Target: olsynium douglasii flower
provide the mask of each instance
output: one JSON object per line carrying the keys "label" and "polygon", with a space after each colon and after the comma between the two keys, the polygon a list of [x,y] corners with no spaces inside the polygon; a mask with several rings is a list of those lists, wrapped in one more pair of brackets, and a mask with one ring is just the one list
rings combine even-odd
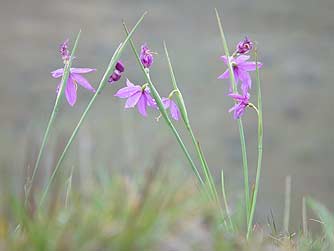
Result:
{"label": "olsynium douglasii flower", "polygon": [[163,104],[165,109],[169,109],[171,116],[174,120],[178,121],[180,117],[180,111],[177,105],[173,100],[169,98],[164,97],[162,98],[162,102]]}
{"label": "olsynium douglasii flower", "polygon": [[132,84],[127,78],[126,83],[126,87],[122,88],[119,90],[117,92],[114,96],[121,98],[126,98],[127,100],[125,106],[126,109],[131,108],[137,106],[138,111],[142,116],[146,117],[147,115],[147,106],[154,108],[157,108],[156,103],[152,97],[150,93],[149,87],[145,84],[143,86],[137,85]]}
{"label": "olsynium douglasii flower", "polygon": [[249,104],[250,94],[248,93],[241,95],[238,93],[231,93],[227,95],[231,97],[236,101],[236,103],[233,107],[228,110],[228,112],[234,112],[234,114],[233,116],[235,120],[239,119],[244,114],[245,110]]}
{"label": "olsynium douglasii flower", "polygon": [[[76,102],[77,96],[77,88],[78,84],[90,91],[95,92],[95,90],[91,85],[86,78],[85,78],[80,74],[84,74],[96,71],[96,69],[88,68],[70,68],[69,76],[65,87],[65,95],[68,102],[72,107]],[[61,56],[64,61],[65,65],[67,63],[70,58],[70,53],[68,49],[68,44],[69,40],[67,39],[60,47],[60,52]],[[59,78],[63,76],[64,72],[64,68],[61,68],[51,72],[51,76],[54,78]],[[60,82],[57,87],[57,94],[60,86]]]}
{"label": "olsynium douglasii flower", "polygon": [[[246,61],[251,57],[248,55],[241,55],[236,58],[232,57],[230,57],[230,62],[231,62],[235,80],[237,86],[240,79],[241,83],[241,89],[243,94],[246,94],[251,87],[251,78],[249,72],[257,70],[256,69],[256,62],[254,61]],[[218,77],[218,79],[227,79],[230,77],[228,68],[223,74]],[[221,56],[221,58],[225,64],[226,65],[228,66],[228,60],[226,56]],[[258,62],[258,68],[262,68],[262,63]],[[232,91],[232,89],[230,86],[230,91]]]}

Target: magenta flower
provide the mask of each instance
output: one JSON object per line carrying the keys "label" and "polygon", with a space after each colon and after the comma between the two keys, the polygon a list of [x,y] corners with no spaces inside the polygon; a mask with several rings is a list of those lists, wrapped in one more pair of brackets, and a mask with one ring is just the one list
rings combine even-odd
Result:
{"label": "magenta flower", "polygon": [[138,112],[143,116],[146,117],[147,115],[147,106],[151,107],[156,108],[156,104],[150,93],[150,91],[147,85],[139,86],[141,85],[135,85],[132,83],[127,79],[126,82],[127,87],[125,87],[119,90],[118,91],[114,96],[121,98],[127,98],[127,100],[125,106],[126,109],[135,107],[137,105]]}
{"label": "magenta flower", "polygon": [[180,117],[180,111],[177,105],[172,99],[163,97],[162,99],[162,103],[163,103],[165,109],[168,109],[169,107],[170,113],[171,115],[174,120],[178,121]]}
{"label": "magenta flower", "polygon": [[246,54],[253,49],[253,42],[246,36],[244,40],[240,41],[237,45],[236,49],[236,53],[241,54]]}
{"label": "magenta flower", "polygon": [[[95,92],[95,90],[90,84],[87,79],[82,76],[81,74],[89,73],[94,71],[97,69],[85,68],[71,68],[70,71],[68,79],[66,84],[65,95],[69,104],[72,106],[75,104],[77,97],[77,84],[81,85],[81,86],[90,91]],[[58,78],[62,77],[64,73],[64,69],[62,68],[51,72],[52,77],[57,78]],[[60,86],[60,83],[57,87],[57,94]]]}
{"label": "magenta flower", "polygon": [[153,63],[153,54],[149,49],[146,43],[141,46],[140,58],[142,65],[143,63],[144,68],[150,68],[150,67]]}
{"label": "magenta flower", "polygon": [[112,83],[116,82],[121,78],[121,74],[124,72],[125,68],[123,63],[120,60],[116,63],[114,72],[112,74],[109,78],[108,82],[111,84],[114,84]]}
{"label": "magenta flower", "polygon": [[[256,62],[252,61],[251,62],[247,62],[247,60],[251,57],[247,55],[241,55],[236,58],[230,57],[230,61],[232,65],[234,75],[236,84],[238,84],[240,78],[241,82],[241,89],[244,95],[245,94],[246,94],[251,87],[251,78],[249,72],[257,70],[256,69]],[[229,70],[227,69],[223,74],[218,77],[218,79],[228,79],[229,77]],[[226,56],[221,56],[221,58],[225,64],[226,65],[228,66],[228,60]],[[258,68],[262,68],[262,63],[258,62]],[[232,90],[231,86],[230,88],[230,92]]]}
{"label": "magenta flower", "polygon": [[248,93],[241,95],[237,93],[229,93],[231,94],[227,94],[231,97],[237,102],[233,107],[228,110],[228,112],[230,112],[234,111],[234,119],[236,120],[240,118],[244,114],[245,110],[249,104],[250,94]]}

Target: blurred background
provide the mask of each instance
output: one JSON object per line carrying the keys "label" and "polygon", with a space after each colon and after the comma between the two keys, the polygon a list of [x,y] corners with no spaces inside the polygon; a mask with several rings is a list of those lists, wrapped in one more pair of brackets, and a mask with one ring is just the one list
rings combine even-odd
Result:
{"label": "blurred background", "polygon": [[[282,216],[286,175],[292,176],[292,214],[292,222],[295,227],[300,226],[301,197],[309,194],[334,209],[334,147],[333,78],[334,4],[333,0],[285,0],[281,1],[265,0],[202,1],[198,0],[159,1],[155,0],[112,1],[61,0],[0,0],[0,76],[0,164],[2,192],[14,191],[18,194],[22,194],[25,178],[34,163],[48,119],[54,103],[57,81],[49,76],[52,70],[62,67],[62,62],[58,53],[59,44],[69,37],[73,43],[78,30],[83,29],[74,66],[97,68],[97,72],[86,76],[96,88],[113,51],[124,37],[122,18],[131,27],[146,9],[149,13],[133,38],[138,47],[145,42],[157,53],[151,72],[154,81],[162,96],[167,96],[171,88],[166,59],[163,52],[162,41],[167,43],[179,85],[185,99],[192,124],[218,182],[221,168],[225,171],[228,195],[235,204],[242,194],[242,173],[240,143],[236,123],[227,111],[233,103],[226,96],[228,82],[216,79],[226,68],[219,58],[223,53],[214,11],[215,6],[222,14],[222,19],[230,50],[246,35],[258,43],[260,60],[265,64],[261,72],[265,131],[263,169],[257,214],[257,221],[264,224],[271,210],[280,223]],[[62,170],[68,172],[75,167],[75,177],[83,188],[88,189],[93,175],[101,178],[118,173],[137,177],[152,163],[155,155],[160,154],[163,168],[182,171],[176,173],[187,179],[193,176],[184,157],[171,133],[162,121],[156,122],[157,113],[152,112],[148,118],[142,118],[136,110],[124,110],[124,101],[113,97],[114,93],[124,85],[125,77],[117,84],[106,87],[94,105],[70,151]],[[79,87],[77,104],[72,108],[64,101],[59,113],[39,171],[39,186],[43,185],[58,156],[92,94]],[[249,110],[244,118],[250,168],[253,182],[256,164],[257,122],[255,113]],[[121,57],[126,66],[126,77],[136,84],[143,84],[144,79],[129,47]],[[189,141],[182,125],[177,123],[182,135]]]}

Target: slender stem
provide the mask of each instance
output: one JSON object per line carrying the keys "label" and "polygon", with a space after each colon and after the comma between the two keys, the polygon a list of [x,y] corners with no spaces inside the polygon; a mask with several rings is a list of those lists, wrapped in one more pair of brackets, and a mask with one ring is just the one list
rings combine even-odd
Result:
{"label": "slender stem", "polygon": [[248,223],[247,233],[246,238],[248,239],[250,235],[252,228],[254,215],[257,201],[257,198],[259,187],[260,178],[262,165],[263,141],[263,128],[262,107],[262,100],[260,83],[260,79],[258,65],[258,57],[256,49],[255,49],[256,71],[257,93],[257,97],[258,103],[257,101],[258,115],[258,157],[256,174],[256,178],[253,197],[252,202],[250,214],[250,219]]}
{"label": "slender stem", "polygon": [[45,189],[41,199],[39,207],[41,207],[45,199],[51,184],[58,170],[62,163],[67,152],[79,130],[86,116],[91,108],[97,97],[105,86],[114,68],[116,63],[119,59],[125,47],[134,33],[137,28],[144,18],[147,13],[146,11],[138,21],[126,38],[120,45],[116,50],[101,80],[98,88],[96,92],[88,104],[79,121],[67,143],[61,155]]}
{"label": "slender stem", "polygon": [[[160,96],[153,84],[150,77],[148,72],[144,67],[141,62],[138,54],[132,40],[130,38],[130,43],[138,63],[144,74],[147,81],[149,85],[150,90],[157,104],[159,110],[162,116],[174,135],[177,141],[185,155],[189,163],[191,168],[202,187],[205,188],[205,184],[202,179],[195,164],[194,163],[188,151],[179,134],[170,119],[165,109]],[[125,24],[126,23],[123,23],[125,31],[128,35],[128,30]]]}
{"label": "slender stem", "polygon": [[66,84],[69,74],[72,63],[77,47],[81,32],[81,30],[80,30],[76,38],[71,54],[70,59],[66,65],[65,63],[64,72],[61,82],[57,97],[47,126],[45,131],[44,134],[42,142],[34,168],[33,173],[30,180],[25,200],[25,204],[26,204],[30,194],[31,188],[38,170],[41,158],[45,148],[47,140],[49,136],[50,130],[56,117],[56,115],[59,109],[61,99],[62,99]]}
{"label": "slender stem", "polygon": [[[243,124],[241,119],[238,119],[237,124],[238,122],[238,127],[241,144],[242,158],[243,168],[244,184],[244,188],[246,212],[247,224],[249,223],[250,213],[250,200],[249,183],[248,164],[245,139],[244,133]],[[233,72],[233,69],[229,59],[230,59],[228,46],[227,43],[224,33],[222,25],[218,11],[215,9],[217,19],[220,32],[224,50],[225,54],[228,59],[228,67],[232,84],[233,93],[237,90],[235,79]]]}
{"label": "slender stem", "polygon": [[228,205],[226,193],[225,188],[224,173],[222,168],[221,173],[221,186],[223,198],[224,203],[225,207],[225,210],[229,220],[230,226],[232,230],[233,231],[234,231],[234,227],[231,217],[230,210]]}
{"label": "slender stem", "polygon": [[289,232],[290,211],[291,199],[291,176],[287,176],[286,178],[285,187],[285,199],[284,212],[284,216],[283,229],[285,234],[288,234]]}
{"label": "slender stem", "polygon": [[171,94],[176,93],[177,99],[178,104],[181,112],[184,124],[190,135],[194,146],[195,147],[198,158],[200,161],[203,173],[204,173],[207,184],[208,182],[209,190],[210,194],[212,198],[219,206],[220,208],[220,204],[217,192],[212,175],[209,169],[203,152],[200,147],[200,145],[194,134],[187,114],[187,110],[181,93],[177,85],[177,83],[171,61],[169,55],[167,47],[165,41],[164,44],[164,48],[166,56],[168,63],[171,80],[174,89],[170,95],[171,97]]}

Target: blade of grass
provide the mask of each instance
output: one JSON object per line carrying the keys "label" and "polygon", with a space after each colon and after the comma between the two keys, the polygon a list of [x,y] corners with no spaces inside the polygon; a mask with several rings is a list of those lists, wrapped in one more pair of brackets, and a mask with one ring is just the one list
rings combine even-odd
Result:
{"label": "blade of grass", "polygon": [[[238,119],[237,121],[240,139],[241,144],[242,156],[243,171],[244,181],[244,192],[245,200],[246,212],[247,224],[249,223],[250,213],[250,200],[249,183],[248,164],[245,138],[243,126],[242,119]],[[226,39],[224,33],[221,20],[218,12],[216,8],[215,11],[221,36],[223,46],[225,54],[225,56],[229,59],[230,55]],[[228,65],[233,92],[236,92],[236,84],[233,72],[232,66],[230,62],[228,59],[228,64]]]}
{"label": "blade of grass", "polygon": [[310,198],[307,198],[307,203],[311,209],[315,212],[322,222],[324,224],[322,224],[324,231],[325,232],[329,242],[332,249],[333,251],[334,247],[334,215],[330,213],[328,209],[325,206],[318,202]]}
{"label": "blade of grass", "polygon": [[302,199],[302,221],[303,235],[307,237],[308,235],[308,231],[307,216],[306,199],[304,196]]}
{"label": "blade of grass", "polygon": [[259,188],[260,178],[262,166],[263,141],[263,128],[262,107],[262,100],[260,78],[258,66],[258,57],[257,52],[255,47],[256,72],[257,94],[257,104],[258,126],[258,157],[257,164],[256,177],[254,190],[251,207],[250,212],[250,216],[248,224],[247,233],[246,238],[248,239],[250,235],[252,228],[254,215],[257,201],[257,197]]}
{"label": "blade of grass", "polygon": [[290,211],[291,197],[291,176],[287,176],[286,178],[285,187],[285,199],[284,216],[283,229],[286,234],[290,233],[289,232]]}
{"label": "blade of grass", "polygon": [[58,170],[61,165],[68,150],[79,130],[83,122],[97,97],[105,86],[111,74],[125,47],[136,30],[142,21],[147,13],[146,11],[137,22],[133,28],[129,33],[125,39],[116,50],[110,61],[110,62],[101,80],[98,88],[96,92],[88,104],[81,117],[71,136],[68,141],[61,155],[51,176],[42,196],[39,207],[41,207],[45,199],[48,192],[50,186]]}
{"label": "blade of grass", "polygon": [[[150,89],[151,92],[157,104],[159,110],[166,123],[171,130],[185,155],[189,163],[191,168],[195,175],[200,185],[205,189],[205,184],[202,179],[195,164],[194,163],[188,151],[179,134],[170,119],[165,109],[160,96],[152,82],[148,72],[145,69],[140,60],[139,56],[133,43],[132,39],[130,39],[130,43],[135,56],[140,67],[143,72]],[[125,23],[123,21],[123,25],[126,32],[128,34],[129,32],[127,28]]]}
{"label": "blade of grass", "polygon": [[50,130],[56,117],[56,115],[59,109],[61,99],[62,99],[64,92],[66,83],[69,76],[70,69],[72,64],[77,47],[79,39],[81,34],[81,30],[80,30],[76,38],[71,54],[70,59],[66,65],[64,67],[64,73],[62,77],[60,86],[53,109],[52,113],[51,113],[49,121],[45,131],[44,134],[42,142],[34,168],[33,173],[32,175],[29,183],[25,200],[25,204],[26,204],[29,197],[32,185],[39,167],[40,161],[46,145],[47,140],[49,136]]}
{"label": "blade of grass", "polygon": [[233,232],[235,230],[234,227],[231,217],[230,210],[228,205],[226,193],[225,186],[224,173],[222,168],[221,173],[221,186],[223,198],[224,203],[225,207],[226,214],[227,214],[230,225],[230,226]]}

